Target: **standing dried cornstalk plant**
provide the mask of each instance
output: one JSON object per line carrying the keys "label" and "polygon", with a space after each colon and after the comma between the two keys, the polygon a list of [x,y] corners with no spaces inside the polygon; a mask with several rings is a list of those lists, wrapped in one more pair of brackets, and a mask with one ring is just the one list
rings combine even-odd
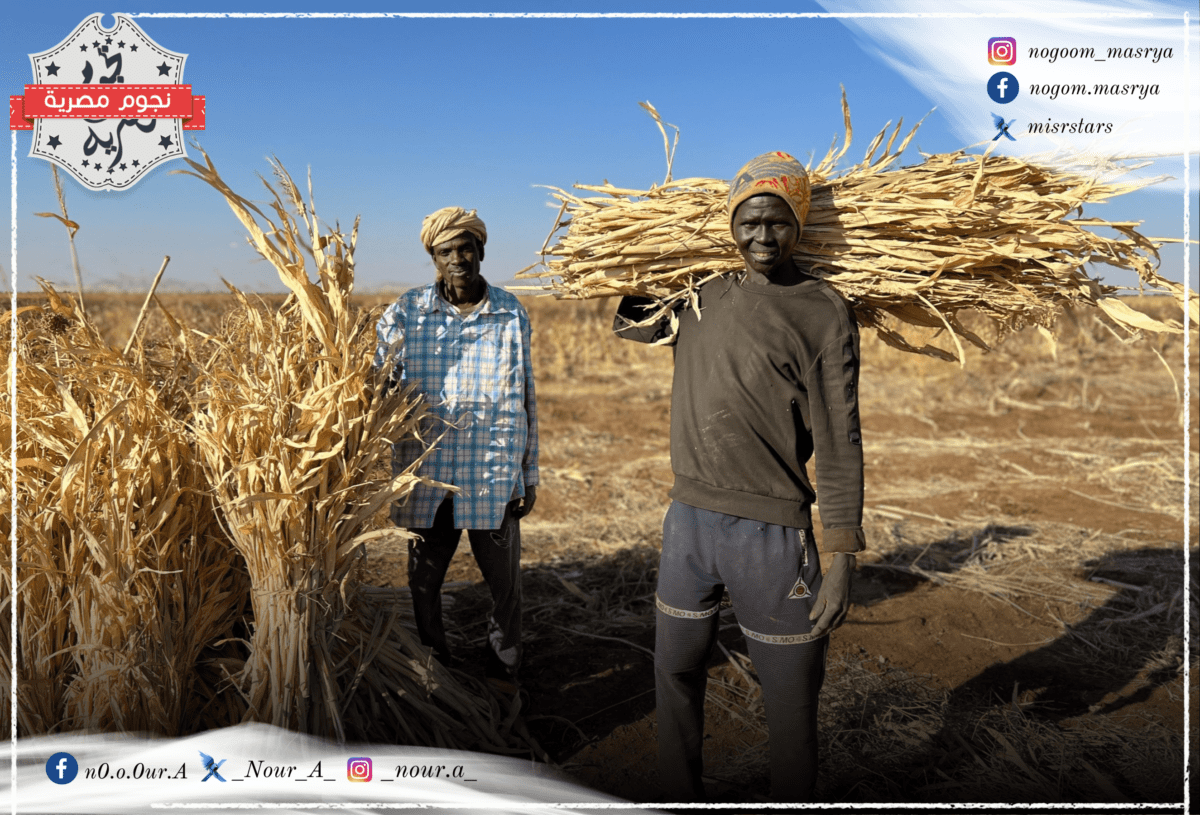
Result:
{"label": "standing dried cornstalk plant", "polygon": [[[1105,182],[1008,157],[954,153],[926,155],[920,165],[891,169],[916,134],[919,123],[897,144],[903,122],[889,132],[890,122],[874,137],[861,162],[838,174],[835,167],[850,146],[850,110],[842,94],[845,133],[839,150],[836,138],[822,161],[811,172],[812,202],[795,255],[798,264],[824,279],[849,301],[862,325],[876,329],[885,342],[903,350],[963,361],[962,338],[984,349],[987,343],[960,323],[958,313],[973,310],[992,318],[999,337],[1028,323],[1049,328],[1064,307],[1083,304],[1099,306],[1117,323],[1131,330],[1179,331],[1178,322],[1160,322],[1135,311],[1114,296],[1120,289],[1091,280],[1083,267],[1093,261],[1135,271],[1144,287],[1172,294],[1182,305],[1183,287],[1157,274],[1159,243],[1138,233],[1138,224],[1083,217],[1081,208],[1142,187],[1148,182]],[[537,289],[571,299],[637,294],[656,298],[666,309],[681,299],[696,304],[696,290],[707,280],[741,271],[745,267],[730,234],[726,209],[728,182],[709,178],[670,179],[673,150],[668,150],[668,180],[649,189],[623,189],[610,185],[575,185],[575,189],[601,194],[587,198],[551,186],[562,207],[543,249],[543,263],[517,276],[524,278],[555,278]],[[898,324],[948,330],[955,352],[929,345],[914,346],[892,327]],[[1194,295],[1187,305],[1194,321],[1200,321],[1200,300]],[[665,135],[662,121],[652,106],[643,104]],[[1115,230],[1117,237],[1097,235],[1097,226]]]}
{"label": "standing dried cornstalk plant", "polygon": [[66,227],[73,270],[76,282],[79,313],[86,314],[84,299],[84,292],[80,267],[74,237],[80,228],[78,223],[70,219],[68,212],[61,180],[56,165],[51,165],[53,181],[58,202],[60,207],[61,215],[50,212],[44,212],[34,213],[39,217],[53,218],[61,222]]}
{"label": "standing dried cornstalk plant", "polygon": [[[504,751],[506,738],[497,728],[500,712],[480,688],[471,693],[399,624],[396,602],[383,605],[354,578],[364,542],[376,536],[407,534],[393,529],[369,531],[373,517],[392,500],[404,500],[420,481],[415,463],[397,476],[386,476],[393,441],[415,432],[425,409],[410,389],[386,391],[371,364],[374,336],[372,315],[349,308],[358,221],[349,235],[322,226],[312,203],[311,179],[307,202],[281,163],[273,162],[276,186],[262,179],[271,196],[269,214],[231,190],[206,154],[204,164],[188,161],[194,175],[218,190],[248,232],[252,247],[271,264],[292,293],[280,310],[269,314],[230,286],[240,305],[223,337],[208,337],[217,347],[196,382],[194,428],[200,456],[224,527],[246,564],[252,585],[253,623],[249,659],[237,682],[247,706],[246,718],[336,738],[376,739]],[[314,263],[318,284],[308,279],[308,261]]]}

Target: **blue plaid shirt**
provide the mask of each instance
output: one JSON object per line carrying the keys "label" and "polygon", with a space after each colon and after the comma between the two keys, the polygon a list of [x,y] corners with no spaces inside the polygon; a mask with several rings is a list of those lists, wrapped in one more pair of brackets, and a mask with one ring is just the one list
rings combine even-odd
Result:
{"label": "blue plaid shirt", "polygon": [[[416,382],[431,411],[419,428],[419,439],[405,438],[393,446],[393,472],[399,473],[424,452],[427,445],[446,433],[418,471],[424,476],[462,489],[454,500],[456,529],[499,529],[507,502],[525,495],[525,487],[539,483],[537,416],[530,352],[531,330],[527,313],[514,295],[488,284],[485,298],[475,311],[464,315],[440,296],[435,284],[407,291],[385,311],[377,325],[378,344],[373,365],[385,369],[393,365],[391,379],[404,385]],[[397,525],[414,530],[432,527],[437,508],[448,493],[444,489],[420,485],[404,503],[394,505],[391,516]]]}

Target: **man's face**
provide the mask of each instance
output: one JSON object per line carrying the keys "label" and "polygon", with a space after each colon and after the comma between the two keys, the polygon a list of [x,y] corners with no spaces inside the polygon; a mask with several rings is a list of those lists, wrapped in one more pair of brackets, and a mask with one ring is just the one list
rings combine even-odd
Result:
{"label": "man's face", "polygon": [[770,278],[777,272],[790,266],[790,258],[800,236],[800,230],[792,210],[780,197],[769,194],[753,196],[741,203],[735,212],[732,227],[735,243],[749,270]]}
{"label": "man's face", "polygon": [[459,289],[471,288],[480,276],[480,266],[483,256],[483,250],[472,233],[463,233],[458,236],[434,246],[432,256],[439,279]]}

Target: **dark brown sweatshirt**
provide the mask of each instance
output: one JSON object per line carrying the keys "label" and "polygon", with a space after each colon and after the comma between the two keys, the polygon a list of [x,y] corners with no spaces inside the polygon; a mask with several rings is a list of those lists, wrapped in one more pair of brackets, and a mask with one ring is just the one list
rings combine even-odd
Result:
{"label": "dark brown sweatshirt", "polygon": [[[671,461],[676,480],[670,497],[686,504],[739,517],[797,528],[811,528],[811,507],[817,497],[804,467],[815,453],[825,551],[856,552],[862,550],[863,462],[857,397],[859,346],[857,325],[845,302],[821,280],[809,279],[793,286],[759,285],[727,278],[711,281],[700,288],[700,317],[690,308],[679,309],[671,419]],[[668,319],[641,328],[630,324],[645,318],[646,298],[624,297],[613,326],[620,337],[649,343],[670,336]]]}

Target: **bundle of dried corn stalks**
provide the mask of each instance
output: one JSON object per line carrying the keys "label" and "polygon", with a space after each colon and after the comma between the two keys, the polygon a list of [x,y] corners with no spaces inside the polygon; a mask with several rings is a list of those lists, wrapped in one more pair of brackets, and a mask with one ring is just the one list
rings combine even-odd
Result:
{"label": "bundle of dried corn stalks", "polygon": [[[244,611],[248,585],[233,551],[215,523],[212,504],[187,431],[189,367],[185,358],[154,359],[140,346],[128,356],[108,346],[78,308],[44,284],[49,307],[23,321],[17,382],[17,443],[18,607],[18,723],[23,734],[81,729],[180,734],[223,723],[217,699],[222,678],[211,662],[219,655],[212,646],[229,633]],[[6,681],[11,681],[7,624],[3,629]],[[5,389],[3,425],[13,420]],[[12,430],[2,427],[6,449]],[[4,604],[12,600],[5,582]]]}
{"label": "bundle of dried corn stalks", "polygon": [[[962,326],[956,314],[973,309],[993,319],[999,336],[1028,323],[1049,327],[1066,305],[1096,304],[1129,330],[1178,331],[1178,323],[1164,324],[1132,310],[1113,295],[1119,290],[1088,278],[1084,265],[1096,261],[1135,271],[1144,286],[1172,293],[1182,304],[1184,288],[1156,274],[1158,244],[1135,231],[1138,224],[1082,217],[1081,207],[1139,188],[1147,182],[1107,183],[1005,157],[956,153],[927,155],[920,165],[889,170],[911,142],[919,123],[897,144],[902,122],[888,134],[890,123],[874,137],[862,162],[839,174],[834,169],[849,148],[851,133],[849,107],[842,97],[845,131],[840,150],[836,140],[810,175],[813,185],[812,203],[795,256],[800,265],[826,280],[852,304],[861,324],[876,329],[887,343],[904,350],[963,360],[962,338],[986,349],[985,341]],[[617,188],[611,185],[575,185],[576,189],[601,195],[585,198],[551,186],[562,207],[543,249],[543,262],[518,278],[557,278],[541,289],[569,299],[635,294],[655,297],[666,308],[684,299],[695,306],[697,288],[706,281],[745,268],[728,230],[727,182],[708,178],[670,179],[674,150],[667,146],[668,180],[647,190]],[[929,345],[915,347],[890,326],[897,323],[948,330],[956,353]],[[653,116],[667,142],[666,130],[653,106],[642,105]],[[1200,321],[1200,299],[1188,303],[1193,319]],[[1118,237],[1103,237],[1092,230],[1110,227]]]}

